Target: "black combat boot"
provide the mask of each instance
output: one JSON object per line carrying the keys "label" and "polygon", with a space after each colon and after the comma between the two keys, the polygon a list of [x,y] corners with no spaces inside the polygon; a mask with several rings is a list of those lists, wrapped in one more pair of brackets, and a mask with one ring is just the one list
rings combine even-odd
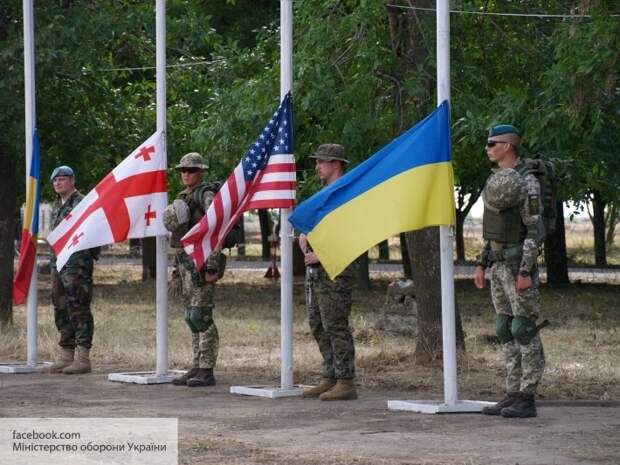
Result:
{"label": "black combat boot", "polygon": [[191,378],[187,380],[187,385],[191,387],[198,387],[215,385],[216,381],[213,373],[213,369],[209,369],[199,368],[196,374]]}
{"label": "black combat boot", "polygon": [[185,373],[185,374],[175,378],[172,380],[172,384],[175,385],[183,385],[183,386],[187,385],[187,381],[198,373],[198,368],[192,368]]}
{"label": "black combat boot", "polygon": [[535,398],[534,394],[520,393],[520,397],[517,402],[508,407],[502,409],[500,414],[504,417],[509,418],[521,418],[536,417],[537,415],[535,404]]}
{"label": "black combat boot", "polygon": [[484,407],[481,412],[483,414],[496,416],[501,415],[503,409],[512,405],[520,398],[520,392],[509,392],[505,397],[493,406]]}

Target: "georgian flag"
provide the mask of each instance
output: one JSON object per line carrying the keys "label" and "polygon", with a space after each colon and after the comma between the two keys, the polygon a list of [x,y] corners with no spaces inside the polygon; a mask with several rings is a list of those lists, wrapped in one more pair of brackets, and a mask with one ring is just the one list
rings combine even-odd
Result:
{"label": "georgian flag", "polygon": [[132,238],[167,235],[163,222],[163,211],[167,205],[167,161],[164,154],[163,136],[161,132],[156,132],[135,150],[115,168],[92,190],[83,199],[46,238],[57,257],[57,268],[59,272],[74,252],[126,240]]}

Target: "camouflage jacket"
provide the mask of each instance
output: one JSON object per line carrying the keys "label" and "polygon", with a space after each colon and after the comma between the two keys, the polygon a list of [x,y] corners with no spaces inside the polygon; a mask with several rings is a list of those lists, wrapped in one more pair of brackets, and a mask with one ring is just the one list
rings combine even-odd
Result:
{"label": "camouflage jacket", "polygon": [[[180,192],[177,198],[186,202],[189,208],[190,219],[188,229],[191,229],[195,224],[199,222],[203,215],[207,211],[215,196],[215,193],[209,189],[203,189],[206,185],[204,181],[190,189],[191,188],[186,188]],[[221,252],[220,250],[215,250],[209,256],[205,264],[205,269],[214,272],[219,272],[219,265],[221,261],[219,256]],[[192,193],[201,188],[203,192],[202,199],[202,209],[194,203]],[[183,258],[185,257],[180,257],[181,261],[188,261]],[[180,253],[185,254],[181,250]],[[192,263],[190,259],[188,262]]]}
{"label": "camouflage jacket", "polygon": [[[541,190],[539,182],[533,174],[528,174],[523,178],[525,182],[525,186],[520,203],[519,210],[521,221],[527,230],[527,234],[521,244],[522,250],[522,257],[518,268],[523,269],[532,270],[536,263],[540,248],[542,245],[540,239],[541,235],[540,232],[544,229],[542,217],[542,208]],[[487,267],[490,263],[489,256],[491,249],[490,241],[486,241],[477,259],[477,264]],[[518,171],[521,162],[520,159],[514,169]]]}
{"label": "camouflage jacket", "polygon": [[[80,192],[76,190],[71,195],[63,204],[60,198],[54,203],[51,219],[51,228],[53,229],[57,227],[60,223],[80,202],[84,197]],[[71,255],[65,266],[66,267],[81,267],[84,262],[89,260],[98,259],[100,252],[100,248],[98,247],[76,252]],[[52,249],[50,260],[50,264],[52,268],[55,268],[56,262],[56,257]]]}

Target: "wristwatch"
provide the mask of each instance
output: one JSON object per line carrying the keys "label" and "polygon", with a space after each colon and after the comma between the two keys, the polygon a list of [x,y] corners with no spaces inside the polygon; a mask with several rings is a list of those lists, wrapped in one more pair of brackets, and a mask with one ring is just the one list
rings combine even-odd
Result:
{"label": "wristwatch", "polygon": [[531,275],[530,271],[529,271],[525,269],[521,269],[519,272],[519,276],[522,277],[530,277]]}

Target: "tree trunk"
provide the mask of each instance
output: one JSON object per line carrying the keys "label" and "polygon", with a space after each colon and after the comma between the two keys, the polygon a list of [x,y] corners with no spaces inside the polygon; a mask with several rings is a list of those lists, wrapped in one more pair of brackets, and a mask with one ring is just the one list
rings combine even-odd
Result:
{"label": "tree trunk", "polygon": [[456,242],[457,262],[464,262],[465,260],[464,232],[464,223],[466,216],[457,210],[456,213],[456,226],[455,230],[456,238]]}
{"label": "tree trunk", "polygon": [[357,272],[357,289],[363,292],[370,290],[369,269],[368,252],[366,252],[358,258],[358,264],[359,264]]}
{"label": "tree trunk", "polygon": [[606,236],[606,247],[611,248],[614,244],[615,230],[617,225],[620,218],[620,209],[618,201],[608,203],[607,210],[608,210],[606,218],[607,231]]}
{"label": "tree trunk", "polygon": [[151,280],[156,278],[156,237],[145,237],[141,239],[142,245],[142,280],[144,281]]}
{"label": "tree trunk", "polygon": [[389,261],[389,247],[388,240],[386,239],[378,244],[379,254],[379,261],[385,262]]}
{"label": "tree trunk", "polygon": [[402,232],[399,236],[400,238],[400,242],[403,270],[405,279],[412,279],[412,268],[407,243],[406,234]]}
{"label": "tree trunk", "polygon": [[16,171],[16,158],[5,151],[4,147],[0,147],[0,172],[4,174],[2,183],[0,183],[0,331],[13,323],[12,288],[14,269],[14,252],[16,205],[17,180],[15,175]]}
{"label": "tree trunk", "polygon": [[556,219],[556,230],[554,234],[547,237],[544,246],[544,254],[547,271],[547,283],[551,285],[564,284],[569,284],[565,231],[565,226],[563,208],[563,203],[559,200],[556,205],[557,216]]}
{"label": "tree trunk", "polygon": [[594,241],[595,263],[598,266],[607,266],[606,257],[605,228],[605,210],[606,202],[600,191],[594,189],[593,194],[593,215]]}
{"label": "tree trunk", "polygon": [[417,333],[415,354],[416,360],[422,363],[426,363],[441,357],[442,351],[441,316],[440,254],[439,243],[439,230],[436,226],[416,231],[407,233],[408,246],[412,268],[412,274],[417,305]]}
{"label": "tree trunk", "polygon": [[262,254],[262,260],[269,260],[271,256],[269,237],[272,232],[272,222],[270,218],[268,210],[258,210],[260,229],[261,234]]}
{"label": "tree trunk", "polygon": [[[417,333],[415,354],[417,362],[424,364],[442,357],[442,340],[441,317],[442,312],[441,293],[441,276],[439,227],[431,227],[416,231],[407,233],[408,247],[413,270],[412,274],[417,305]],[[464,336],[461,319],[455,301],[455,321],[457,346],[464,351]]]}
{"label": "tree trunk", "polygon": [[241,257],[246,255],[246,251],[245,242],[246,239],[245,232],[244,215],[242,214],[240,217],[239,221],[241,225],[239,232],[240,233],[239,242],[237,246],[237,255]]}

